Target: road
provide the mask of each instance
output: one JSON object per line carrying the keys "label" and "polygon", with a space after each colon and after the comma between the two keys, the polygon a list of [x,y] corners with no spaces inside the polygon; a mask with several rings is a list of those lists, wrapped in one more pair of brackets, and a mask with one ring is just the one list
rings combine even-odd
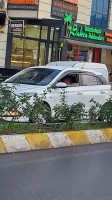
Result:
{"label": "road", "polygon": [[56,149],[36,151],[10,154],[0,155],[0,200],[111,200],[112,198],[112,143],[107,143],[109,144],[91,145],[85,146],[71,147]]}

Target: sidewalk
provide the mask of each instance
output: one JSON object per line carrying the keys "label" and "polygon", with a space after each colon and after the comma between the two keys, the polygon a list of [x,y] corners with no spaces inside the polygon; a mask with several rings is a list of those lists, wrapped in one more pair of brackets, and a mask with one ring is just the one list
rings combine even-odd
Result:
{"label": "sidewalk", "polygon": [[112,128],[106,128],[108,129],[95,130],[75,131],[58,132],[44,133],[37,133],[13,135],[4,135],[0,136],[0,154],[7,153],[20,152],[25,151],[29,151],[43,149],[56,148],[72,146],[83,145],[88,145],[92,144],[101,143],[112,142]]}

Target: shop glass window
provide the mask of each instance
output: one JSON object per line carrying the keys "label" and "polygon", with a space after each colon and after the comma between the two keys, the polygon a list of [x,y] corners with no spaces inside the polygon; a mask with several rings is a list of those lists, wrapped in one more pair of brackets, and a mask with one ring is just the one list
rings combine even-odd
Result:
{"label": "shop glass window", "polygon": [[59,41],[59,28],[55,28],[54,40],[57,41]]}
{"label": "shop glass window", "polygon": [[50,40],[53,40],[54,34],[54,27],[51,27],[50,38]]}
{"label": "shop glass window", "polygon": [[88,61],[89,57],[88,59],[89,55],[88,53],[89,51],[89,47],[81,46],[79,48],[79,56],[78,60],[81,61]]}
{"label": "shop glass window", "polygon": [[43,39],[47,40],[48,28],[47,26],[42,26],[41,35],[41,39]]}
{"label": "shop glass window", "polygon": [[36,25],[26,25],[25,32],[25,36],[27,37],[38,38],[36,39],[40,38],[40,26]]}
{"label": "shop glass window", "polygon": [[30,67],[31,66],[36,66],[37,64],[38,56],[37,58],[38,52],[38,41],[31,40],[27,40],[27,38],[24,43],[24,62],[28,63]]}
{"label": "shop glass window", "polygon": [[52,50],[52,44],[49,45],[49,50],[48,59],[48,63],[51,62],[51,58]]}
{"label": "shop glass window", "polygon": [[24,47],[24,40],[19,38],[13,38],[12,44],[12,48],[11,61],[11,67],[14,68],[22,69],[24,66],[25,65],[23,59],[24,61],[23,53],[24,49],[23,45]]}
{"label": "shop glass window", "polygon": [[40,44],[40,48],[39,59],[39,66],[41,66],[45,65],[45,43],[41,42]]}
{"label": "shop glass window", "polygon": [[70,61],[77,61],[77,52],[78,46],[73,44],[72,46],[72,44],[68,44],[67,47],[67,60]]}
{"label": "shop glass window", "polygon": [[52,61],[58,61],[58,52],[59,54],[58,49],[58,44],[56,43],[53,44],[52,57]]}
{"label": "shop glass window", "polygon": [[17,68],[21,70],[21,69],[32,66],[36,66],[37,64],[37,59],[38,45],[38,41],[28,40],[17,38],[13,38],[12,47],[11,64],[11,68]]}

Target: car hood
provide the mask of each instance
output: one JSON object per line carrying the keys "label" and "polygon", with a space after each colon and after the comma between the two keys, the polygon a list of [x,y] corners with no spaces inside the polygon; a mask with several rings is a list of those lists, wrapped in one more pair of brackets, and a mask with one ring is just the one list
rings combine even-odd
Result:
{"label": "car hood", "polygon": [[37,93],[38,94],[42,94],[43,92],[43,91],[47,90],[47,86],[39,86],[33,85],[19,84],[15,84],[17,85],[10,83],[5,83],[2,85],[6,85],[5,84],[10,87],[13,88],[13,92],[17,95],[20,95],[24,93],[32,95]]}

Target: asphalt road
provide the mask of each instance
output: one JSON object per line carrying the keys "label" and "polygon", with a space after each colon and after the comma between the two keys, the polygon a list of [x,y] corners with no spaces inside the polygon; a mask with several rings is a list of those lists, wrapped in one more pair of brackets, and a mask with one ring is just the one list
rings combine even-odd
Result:
{"label": "asphalt road", "polygon": [[35,151],[31,152],[8,154],[4,155],[0,155],[0,200],[111,200],[112,198],[112,144],[107,144],[93,145],[77,147],[64,148],[48,150]]}

